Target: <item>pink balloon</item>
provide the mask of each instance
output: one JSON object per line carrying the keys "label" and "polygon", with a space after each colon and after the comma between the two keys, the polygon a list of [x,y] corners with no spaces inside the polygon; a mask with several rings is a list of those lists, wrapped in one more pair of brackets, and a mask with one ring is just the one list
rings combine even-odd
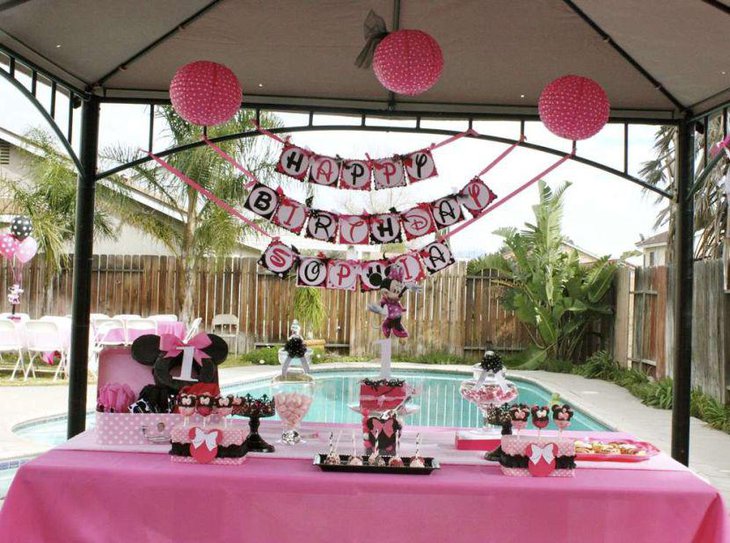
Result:
{"label": "pink balloon", "polygon": [[193,124],[204,126],[212,126],[224,123],[233,117],[241,105],[242,97],[242,90],[239,82],[233,72],[225,66],[211,61],[197,61],[185,65],[178,69],[170,84],[170,98],[175,111],[184,119]]}
{"label": "pink balloon", "polygon": [[589,138],[599,132],[608,121],[610,112],[610,103],[604,90],[597,82],[585,77],[574,75],[566,75],[551,82],[544,88],[539,98],[538,105],[540,119],[549,131],[558,136],[571,140],[581,140]]}
{"label": "pink balloon", "polygon": [[36,254],[38,249],[38,244],[36,240],[32,237],[28,237],[20,243],[15,254],[16,259],[24,264],[31,260]]}
{"label": "pink balloon", "polygon": [[6,258],[10,260],[15,256],[18,249],[20,245],[20,243],[15,237],[8,233],[0,234],[0,253]]}
{"label": "pink balloon", "polygon": [[414,96],[423,93],[429,89],[437,82],[441,75],[444,63],[442,51],[437,41],[427,33],[419,30],[409,30],[405,29],[395,31],[387,35],[377,46],[374,54],[372,66],[376,77],[385,88],[395,93]]}

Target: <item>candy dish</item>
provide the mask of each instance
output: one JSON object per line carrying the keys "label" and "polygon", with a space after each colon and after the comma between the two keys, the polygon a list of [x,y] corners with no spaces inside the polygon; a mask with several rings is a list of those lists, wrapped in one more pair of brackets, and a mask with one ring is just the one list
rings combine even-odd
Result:
{"label": "candy dish", "polygon": [[368,465],[368,456],[360,456],[361,465],[356,465],[351,463],[352,459],[351,455],[339,455],[340,462],[336,464],[328,464],[325,462],[328,456],[327,454],[317,454],[314,458],[313,464],[326,472],[347,472],[370,473],[385,473],[411,475],[427,475],[435,470],[440,468],[439,462],[435,458],[429,457],[423,458],[423,466],[411,466],[412,458],[402,458],[403,466],[391,466],[389,463],[392,457],[385,456],[379,457],[383,460],[383,465]]}

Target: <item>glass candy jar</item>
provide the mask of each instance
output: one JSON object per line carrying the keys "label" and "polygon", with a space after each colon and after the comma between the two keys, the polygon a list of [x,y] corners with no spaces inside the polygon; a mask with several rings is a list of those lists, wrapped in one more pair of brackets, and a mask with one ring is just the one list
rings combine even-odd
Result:
{"label": "glass candy jar", "polygon": [[462,382],[460,386],[460,394],[466,400],[476,405],[482,415],[484,423],[482,428],[475,432],[485,437],[500,436],[502,428],[500,424],[494,424],[491,416],[495,408],[514,401],[518,395],[518,391],[514,384],[506,380],[504,376],[504,370],[500,370],[496,373],[492,371],[483,369],[478,363],[475,367],[474,378]]}
{"label": "glass candy jar", "polygon": [[299,430],[302,421],[310,409],[314,396],[315,383],[313,378],[304,372],[290,371],[283,375],[279,375],[272,380],[272,389],[274,397],[276,411],[282,422],[283,429],[281,438],[279,442],[290,445],[304,442]]}

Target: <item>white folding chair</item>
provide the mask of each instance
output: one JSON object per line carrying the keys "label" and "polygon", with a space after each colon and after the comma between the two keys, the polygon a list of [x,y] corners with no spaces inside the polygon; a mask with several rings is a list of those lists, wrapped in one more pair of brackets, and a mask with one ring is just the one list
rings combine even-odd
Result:
{"label": "white folding chair", "polygon": [[155,334],[157,331],[157,323],[151,319],[130,319],[126,321],[126,343],[130,344],[139,337],[146,334]]}
{"label": "white folding chair", "polygon": [[197,333],[201,323],[202,323],[202,318],[198,317],[192,323],[188,329],[185,336],[184,341],[186,343]]}
{"label": "white folding chair", "polygon": [[122,320],[116,319],[97,319],[93,324],[93,337],[94,345],[102,347],[107,346],[117,346],[124,345],[126,339],[125,324]]}
{"label": "white folding chair", "polygon": [[158,322],[177,322],[178,320],[177,315],[171,314],[159,314],[157,315],[152,315],[148,317],[151,320]]}
{"label": "white folding chair", "polygon": [[118,314],[111,317],[114,319],[125,321],[133,319],[142,319],[141,315],[137,314]]}
{"label": "white folding chair", "polygon": [[67,373],[67,359],[65,349],[56,323],[51,321],[34,320],[30,320],[24,323],[26,339],[26,348],[30,356],[29,366],[32,368],[35,357],[41,355],[46,352],[59,352],[61,356],[57,369],[54,375],[54,382],[62,373],[65,377]]}
{"label": "white folding chair", "polygon": [[23,343],[16,325],[12,321],[5,319],[0,319],[0,352],[17,352],[18,357],[11,376],[9,380],[14,380],[16,373],[20,369],[24,376],[24,380],[27,380],[28,374],[31,370],[35,379],[35,373],[31,363],[27,371],[26,369],[22,350],[23,348]]}
{"label": "white folding chair", "polygon": [[93,323],[98,320],[109,320],[110,318],[107,314],[97,313],[91,313],[90,316],[90,322]]}
{"label": "white folding chair", "polygon": [[234,353],[238,355],[238,343],[239,321],[239,317],[232,314],[218,314],[213,317],[211,325],[213,329],[212,332],[223,338],[231,338],[233,341]]}

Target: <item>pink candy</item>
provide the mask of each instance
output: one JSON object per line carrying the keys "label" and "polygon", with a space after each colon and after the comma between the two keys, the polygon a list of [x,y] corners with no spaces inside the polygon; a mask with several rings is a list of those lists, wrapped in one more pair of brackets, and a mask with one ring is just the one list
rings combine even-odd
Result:
{"label": "pink candy", "polygon": [[286,426],[293,428],[297,427],[308,411],[312,402],[312,397],[308,395],[294,392],[289,393],[279,393],[274,395],[276,410],[280,418]]}

